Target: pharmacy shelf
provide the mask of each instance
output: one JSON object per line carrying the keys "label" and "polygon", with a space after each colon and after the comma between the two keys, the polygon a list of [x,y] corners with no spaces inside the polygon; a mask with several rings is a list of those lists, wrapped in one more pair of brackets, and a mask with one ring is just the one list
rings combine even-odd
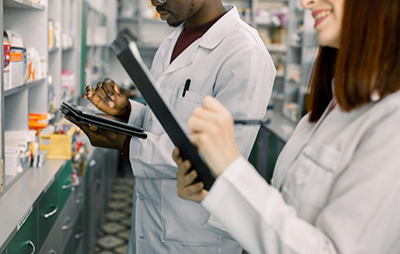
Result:
{"label": "pharmacy shelf", "polygon": [[137,18],[118,18],[117,21],[120,22],[132,23],[136,23],[140,20]]}
{"label": "pharmacy shelf", "polygon": [[20,86],[12,88],[8,90],[4,91],[4,97],[7,97],[14,94],[22,91],[29,88],[34,87],[45,82],[46,78],[41,78],[43,79],[34,80],[36,81],[29,82]]}
{"label": "pharmacy shelf", "polygon": [[280,44],[267,44],[266,47],[267,48],[269,52],[274,53],[285,53],[286,51],[286,45]]}
{"label": "pharmacy shelf", "polygon": [[25,9],[44,10],[45,8],[44,6],[36,3],[31,2],[30,0],[4,0],[4,7],[7,8],[14,8]]}
{"label": "pharmacy shelf", "polygon": [[67,48],[62,48],[62,50],[63,52],[70,51],[74,50],[76,48],[74,47],[65,47]]}
{"label": "pharmacy shelf", "polygon": [[49,48],[49,51],[47,52],[52,53],[57,52],[59,49],[60,48],[54,47],[53,48]]}

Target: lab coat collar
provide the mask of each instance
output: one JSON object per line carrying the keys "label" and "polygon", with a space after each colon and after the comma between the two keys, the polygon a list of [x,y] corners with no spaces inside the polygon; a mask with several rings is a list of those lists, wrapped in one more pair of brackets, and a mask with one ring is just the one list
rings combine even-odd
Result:
{"label": "lab coat collar", "polygon": [[215,48],[225,37],[229,32],[236,24],[236,23],[240,21],[240,17],[237,8],[232,4],[224,4],[224,7],[228,12],[209,29],[203,36],[199,41],[199,46],[211,50]]}
{"label": "lab coat collar", "polygon": [[173,50],[178,39],[181,33],[184,28],[184,24],[180,25],[175,31],[166,38],[167,43],[170,46],[161,54],[164,62],[164,66],[166,66],[164,73],[170,73],[178,70],[192,63],[196,55],[198,47],[200,47],[212,50],[223,40],[230,30],[240,19],[240,17],[237,8],[231,4],[227,4],[223,6],[228,12],[209,29],[202,37],[187,48],[170,64],[170,60]]}

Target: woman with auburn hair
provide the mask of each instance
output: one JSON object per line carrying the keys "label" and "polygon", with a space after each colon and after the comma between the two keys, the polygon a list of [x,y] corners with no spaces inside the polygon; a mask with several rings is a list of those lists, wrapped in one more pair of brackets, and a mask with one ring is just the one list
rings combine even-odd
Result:
{"label": "woman with auburn hair", "polygon": [[189,121],[191,140],[217,178],[210,192],[204,191],[202,183],[193,183],[197,175],[195,170],[187,173],[191,165],[179,156],[179,150],[175,149],[173,156],[179,167],[177,174],[178,196],[201,203],[207,212],[204,222],[204,228],[233,237],[250,253],[302,253],[306,254],[321,253],[400,253],[400,85],[400,0],[302,0],[302,5],[311,10],[314,18],[320,49],[311,80],[307,115],[299,123],[277,160],[272,185],[268,184],[240,154],[235,143],[233,121],[229,112],[215,99],[208,97],[204,99],[203,107],[196,109]]}

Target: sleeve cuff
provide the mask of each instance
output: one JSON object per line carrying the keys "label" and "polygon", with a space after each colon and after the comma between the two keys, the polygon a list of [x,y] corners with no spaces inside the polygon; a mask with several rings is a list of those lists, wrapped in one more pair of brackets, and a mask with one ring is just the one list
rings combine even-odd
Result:
{"label": "sleeve cuff", "polygon": [[229,179],[235,178],[241,172],[247,168],[247,161],[244,157],[240,156],[227,167],[220,175],[216,180],[209,192],[206,196],[201,203],[206,210],[208,211],[212,210],[212,207],[217,207],[220,199],[224,198],[225,193],[229,193],[229,188],[227,184],[228,182],[232,182]]}

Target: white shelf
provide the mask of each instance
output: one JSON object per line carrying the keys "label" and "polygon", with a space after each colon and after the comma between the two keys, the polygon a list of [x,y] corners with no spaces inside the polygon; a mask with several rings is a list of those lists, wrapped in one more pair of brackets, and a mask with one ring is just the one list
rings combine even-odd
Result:
{"label": "white shelf", "polygon": [[144,24],[145,23],[156,24],[160,24],[164,25],[168,24],[166,22],[161,20],[162,19],[143,19]]}
{"label": "white shelf", "polygon": [[69,47],[63,48],[62,49],[63,52],[70,51],[74,50],[76,48],[72,46],[73,47]]}
{"label": "white shelf", "polygon": [[255,24],[259,27],[264,27],[276,29],[283,29],[286,27],[278,26],[277,26],[273,24],[269,23],[255,22]]}
{"label": "white shelf", "polygon": [[6,97],[19,92],[28,88],[30,88],[38,85],[43,83],[44,82],[46,78],[41,78],[43,79],[34,80],[36,81],[29,82],[20,86],[11,88],[11,89],[4,91],[4,97]]}
{"label": "white shelf", "polygon": [[36,3],[34,3],[29,0],[4,0],[4,7],[7,8],[14,8],[27,9],[40,10],[44,10],[45,8],[44,6]]}
{"label": "white shelf", "polygon": [[56,47],[52,47],[54,48],[49,48],[49,53],[53,53],[58,51],[60,49]]}
{"label": "white shelf", "polygon": [[140,20],[139,19],[135,17],[133,18],[118,18],[118,20],[116,21],[121,22],[132,23],[136,23]]}
{"label": "white shelf", "polygon": [[286,52],[286,45],[280,44],[267,44],[266,47],[269,52],[274,53],[282,53]]}

